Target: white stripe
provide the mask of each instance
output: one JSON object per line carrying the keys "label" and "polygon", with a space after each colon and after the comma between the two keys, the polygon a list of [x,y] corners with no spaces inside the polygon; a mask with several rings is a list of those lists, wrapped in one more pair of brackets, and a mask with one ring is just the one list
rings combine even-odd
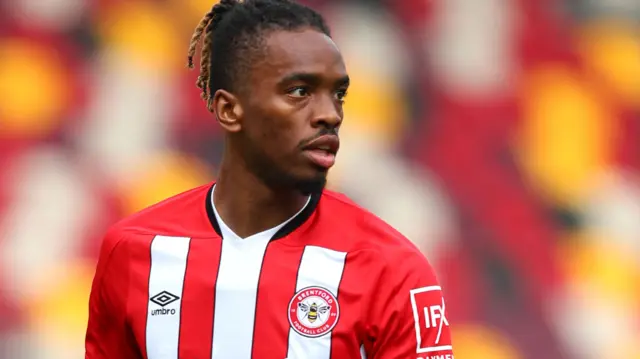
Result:
{"label": "white stripe", "polygon": [[153,240],[151,246],[151,267],[149,279],[149,299],[153,298],[164,292],[169,293],[163,299],[171,298],[171,296],[176,296],[181,298],[163,306],[150,300],[147,314],[146,337],[146,343],[148,359],[178,359],[178,352],[181,306],[185,273],[190,242],[190,238],[157,236]]}
{"label": "white stripe", "polygon": [[258,283],[263,259],[266,249],[272,235],[268,233],[255,236],[242,240],[226,235],[222,242],[222,251],[216,287],[212,355],[212,359],[251,359]]}
{"label": "white stripe", "polygon": [[[341,281],[345,263],[346,253],[315,246],[307,246],[304,251],[298,273],[298,278],[296,286],[296,292],[305,288],[315,286],[324,287],[338,298],[338,289]],[[300,358],[329,359],[331,352],[331,332],[323,336],[315,338],[305,337],[294,330],[290,329],[289,337],[288,358]]]}

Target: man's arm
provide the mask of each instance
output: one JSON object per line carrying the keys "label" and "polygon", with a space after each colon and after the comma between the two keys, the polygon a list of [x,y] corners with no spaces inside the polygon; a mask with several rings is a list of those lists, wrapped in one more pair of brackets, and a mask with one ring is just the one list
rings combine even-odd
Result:
{"label": "man's arm", "polygon": [[412,251],[396,256],[390,256],[385,270],[380,278],[377,297],[372,304],[374,323],[370,325],[372,341],[367,351],[370,359],[453,359],[452,343],[448,319],[446,315],[446,305],[442,292],[432,268],[425,257],[416,251]]}
{"label": "man's arm", "polygon": [[122,236],[112,229],[105,237],[101,249],[91,291],[89,303],[89,316],[85,347],[85,359],[139,359],[140,355],[131,338],[131,333],[126,324],[126,302],[128,287],[128,262],[125,248],[125,241]]}

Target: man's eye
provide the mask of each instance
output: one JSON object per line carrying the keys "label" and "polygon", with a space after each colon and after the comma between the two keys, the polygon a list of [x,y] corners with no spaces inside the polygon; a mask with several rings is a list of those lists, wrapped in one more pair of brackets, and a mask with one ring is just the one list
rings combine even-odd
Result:
{"label": "man's eye", "polygon": [[345,99],[347,95],[347,91],[345,90],[338,90],[335,95],[336,99],[340,102],[344,102]]}
{"label": "man's eye", "polygon": [[289,91],[289,95],[296,97],[304,97],[308,95],[309,95],[309,93],[306,88],[302,87],[297,87],[295,88],[294,88]]}

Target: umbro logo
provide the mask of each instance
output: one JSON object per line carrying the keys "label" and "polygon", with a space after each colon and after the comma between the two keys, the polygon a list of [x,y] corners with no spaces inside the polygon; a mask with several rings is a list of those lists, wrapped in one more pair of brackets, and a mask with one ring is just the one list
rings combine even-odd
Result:
{"label": "umbro logo", "polygon": [[151,315],[176,315],[176,309],[168,309],[164,308],[168,305],[177,301],[181,298],[171,293],[166,291],[163,291],[150,298],[151,302],[158,305],[163,308],[157,309],[151,310]]}
{"label": "umbro logo", "polygon": [[180,299],[179,297],[173,294],[166,291],[163,291],[150,298],[150,301],[162,307],[164,307]]}

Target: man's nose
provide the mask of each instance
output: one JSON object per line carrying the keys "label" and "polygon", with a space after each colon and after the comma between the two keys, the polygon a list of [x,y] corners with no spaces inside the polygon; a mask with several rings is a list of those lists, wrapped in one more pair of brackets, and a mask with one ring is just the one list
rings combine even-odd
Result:
{"label": "man's nose", "polygon": [[335,128],[339,126],[342,121],[342,111],[341,104],[335,99],[333,95],[324,95],[320,96],[317,96],[314,105],[313,126],[318,127]]}

